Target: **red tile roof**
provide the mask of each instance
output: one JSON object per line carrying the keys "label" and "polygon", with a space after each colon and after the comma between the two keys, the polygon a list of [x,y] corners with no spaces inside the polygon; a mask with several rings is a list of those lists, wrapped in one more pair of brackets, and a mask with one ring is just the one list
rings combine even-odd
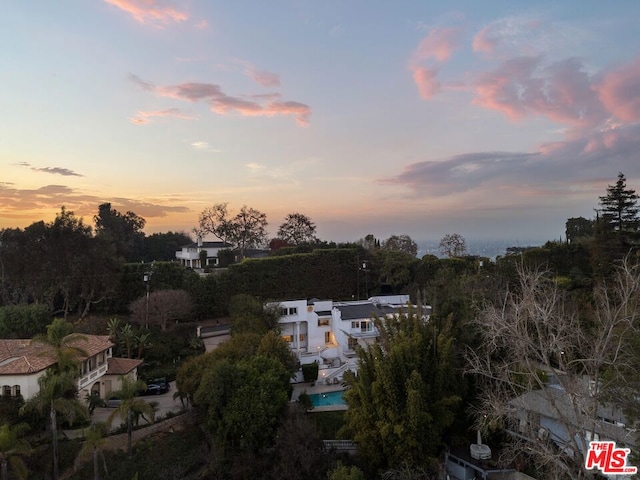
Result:
{"label": "red tile roof", "polygon": [[[17,375],[32,374],[46,369],[55,364],[55,360],[51,346],[29,339],[0,339],[0,375]],[[69,345],[82,350],[86,354],[79,356],[81,361],[108,349],[114,345],[107,336],[91,335],[74,335],[70,336]]]}
{"label": "red tile roof", "polygon": [[138,359],[133,359],[112,357],[108,359],[108,367],[106,375],[125,375],[127,374],[143,363],[143,361]]}

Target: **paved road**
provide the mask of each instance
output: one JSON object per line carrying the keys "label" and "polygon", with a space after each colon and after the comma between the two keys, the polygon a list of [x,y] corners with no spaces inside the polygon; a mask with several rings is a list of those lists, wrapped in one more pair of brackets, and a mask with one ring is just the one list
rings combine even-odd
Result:
{"label": "paved road", "polygon": [[[157,409],[156,418],[166,415],[169,412],[180,412],[182,409],[182,405],[179,399],[173,399],[173,395],[176,390],[175,382],[170,382],[170,389],[167,393],[159,395],[142,396],[138,398],[148,402],[157,402],[158,406]],[[114,412],[115,408],[106,408],[96,408],[91,419],[92,423],[105,422],[112,413]],[[117,428],[122,421],[117,414],[112,423],[113,428]],[[144,419],[140,419],[141,424],[145,423]]]}

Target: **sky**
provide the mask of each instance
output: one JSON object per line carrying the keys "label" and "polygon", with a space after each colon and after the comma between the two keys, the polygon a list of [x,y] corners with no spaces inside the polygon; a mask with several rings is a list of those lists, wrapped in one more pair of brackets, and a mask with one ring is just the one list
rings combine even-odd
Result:
{"label": "sky", "polygon": [[132,211],[146,219],[146,233],[193,230],[204,207],[227,202],[231,213],[246,205],[266,213],[272,237],[288,213],[302,212],[315,222],[319,239],[352,242],[370,233],[383,239],[393,234],[407,234],[417,240],[436,239],[455,231],[468,239],[549,240],[562,238],[568,217],[593,217],[599,198],[623,171],[629,188],[640,189],[640,3],[636,0],[598,1],[480,1],[276,0],[270,1],[156,0],[23,0],[2,2],[0,30],[0,228],[24,227],[38,220],[52,221],[62,205],[91,224],[99,204],[109,202],[120,212]]}

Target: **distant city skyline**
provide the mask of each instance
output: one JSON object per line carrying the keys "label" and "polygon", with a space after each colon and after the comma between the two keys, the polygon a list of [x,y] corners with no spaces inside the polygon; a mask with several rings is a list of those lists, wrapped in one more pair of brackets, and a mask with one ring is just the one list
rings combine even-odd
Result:
{"label": "distant city skyline", "polygon": [[456,232],[470,239],[551,240],[563,237],[566,219],[579,216],[591,218],[605,189],[623,171],[629,188],[640,189],[640,2],[465,1],[441,2],[324,1],[227,2],[152,0],[26,0],[5,3],[0,21],[0,40],[4,46],[0,66],[0,228],[23,227],[40,220],[51,221],[63,205],[90,224],[99,204],[109,201],[118,211],[132,211],[148,220],[145,232],[192,231],[203,208],[226,201],[234,212],[244,205],[266,212],[272,237],[288,213],[301,212],[315,221],[322,240],[353,241],[371,233],[380,238],[406,233],[419,242]]}

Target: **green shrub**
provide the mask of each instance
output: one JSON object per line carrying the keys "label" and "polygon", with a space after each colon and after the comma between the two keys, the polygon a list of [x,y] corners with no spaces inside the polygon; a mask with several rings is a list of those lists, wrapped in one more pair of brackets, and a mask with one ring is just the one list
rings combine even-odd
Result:
{"label": "green shrub", "polygon": [[318,376],[319,367],[317,362],[314,362],[310,364],[304,364],[301,366],[303,377],[305,382],[314,382],[317,380]]}

